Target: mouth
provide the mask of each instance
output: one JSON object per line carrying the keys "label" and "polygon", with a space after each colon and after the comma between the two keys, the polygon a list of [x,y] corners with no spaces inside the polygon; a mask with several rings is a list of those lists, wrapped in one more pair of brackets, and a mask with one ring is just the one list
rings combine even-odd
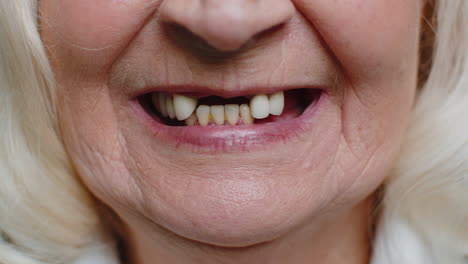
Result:
{"label": "mouth", "polygon": [[162,140],[166,142],[175,141],[176,146],[189,145],[200,148],[218,151],[224,151],[237,149],[246,150],[254,146],[264,145],[271,142],[280,141],[286,141],[301,134],[300,131],[306,130],[319,103],[326,95],[323,89],[309,88],[296,88],[276,91],[272,93],[244,94],[237,94],[233,96],[219,95],[207,93],[201,93],[185,90],[175,92],[163,91],[150,91],[135,97],[133,101],[134,108],[137,112],[148,124],[156,137],[163,137]]}
{"label": "mouth", "polygon": [[238,96],[229,98],[213,95],[199,95],[192,93],[177,93],[171,94],[164,92],[151,92],[138,97],[138,102],[148,115],[149,115],[157,122],[163,125],[170,126],[232,126],[261,124],[279,122],[296,118],[303,114],[305,110],[317,100],[320,96],[322,90],[316,89],[310,89],[302,88],[276,92],[272,94],[261,94]]}

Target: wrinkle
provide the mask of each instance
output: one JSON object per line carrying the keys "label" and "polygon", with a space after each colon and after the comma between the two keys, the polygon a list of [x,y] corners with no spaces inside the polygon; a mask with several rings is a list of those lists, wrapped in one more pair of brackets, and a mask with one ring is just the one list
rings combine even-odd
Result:
{"label": "wrinkle", "polygon": [[[352,179],[352,181],[350,185],[343,191],[341,196],[345,196],[348,192],[351,192],[356,189],[354,186],[359,184],[364,176],[374,176],[372,175],[367,175],[367,171],[371,168],[374,163],[373,161],[377,158],[377,156],[378,150],[383,146],[379,146],[379,147],[372,151],[370,153],[367,159],[357,168],[360,172],[358,176]],[[360,164],[362,163],[358,163],[356,164]],[[336,197],[339,198],[340,196]]]}
{"label": "wrinkle", "polygon": [[[335,150],[332,161],[327,169],[325,173],[325,175],[322,179],[321,183],[321,187],[325,185],[323,184],[326,180],[327,179],[334,179],[334,186],[338,186],[339,184],[338,185],[339,180],[337,180],[339,176],[336,176],[336,173],[333,166],[337,166],[337,163],[336,163],[338,155],[340,147],[338,147],[336,152]],[[323,187],[319,189],[321,190],[320,194],[320,198],[323,199],[327,197],[327,195],[328,189]],[[334,204],[336,200],[336,196],[328,203],[333,204]],[[327,187],[329,187],[328,185],[327,183]],[[343,170],[340,171],[343,172]]]}
{"label": "wrinkle", "polygon": [[[141,188],[142,185],[138,184],[136,178],[131,173],[131,171],[128,167],[124,165],[128,174],[128,179],[132,185],[132,189],[137,191],[137,196],[139,197],[138,201],[142,200],[143,194],[143,192]],[[128,149],[129,148],[123,148],[121,145],[121,149],[124,149],[125,155],[125,157],[128,157],[128,162],[131,163],[135,164],[136,167],[139,167],[137,162],[132,155],[129,154]],[[119,129],[119,138],[123,139],[124,144],[122,145],[127,146],[128,146],[128,141],[126,137],[120,132],[121,130]],[[120,139],[119,142],[121,141]]]}

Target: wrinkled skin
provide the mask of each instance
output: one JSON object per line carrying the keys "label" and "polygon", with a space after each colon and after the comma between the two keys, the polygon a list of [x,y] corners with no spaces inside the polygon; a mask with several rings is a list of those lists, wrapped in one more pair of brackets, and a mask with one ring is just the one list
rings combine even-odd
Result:
{"label": "wrinkled skin", "polygon": [[[195,263],[193,245],[225,247],[255,247],[265,242],[271,244],[288,239],[304,252],[302,247],[307,241],[311,255],[318,248],[317,239],[339,248],[340,235],[333,231],[365,228],[356,228],[368,212],[367,199],[385,179],[396,156],[410,115],[416,88],[421,2],[417,0],[375,0],[371,1],[287,0],[164,0],[41,0],[41,34],[48,50],[58,84],[59,106],[59,122],[66,148],[84,183],[97,198],[119,215],[127,230],[129,244],[136,256],[133,263],[146,263],[152,252],[167,260]],[[202,152],[188,147],[178,147],[154,137],[129,106],[129,97],[147,84],[194,84],[217,87],[228,90],[256,85],[320,85],[327,88],[329,101],[316,118],[314,126],[295,138],[247,151]],[[212,46],[208,51],[200,50],[194,40],[186,37],[184,32],[175,31],[167,24],[179,24]],[[342,239],[355,251],[363,250],[366,242],[360,235]],[[226,61],[207,62],[205,56],[228,53]],[[306,257],[289,249],[291,259],[301,263]],[[263,254],[281,259],[281,246],[275,251]],[[348,263],[354,263],[352,257],[347,257]],[[351,247],[350,242],[363,247]],[[262,254],[253,254],[261,260]],[[209,254],[204,259],[208,264]]]}

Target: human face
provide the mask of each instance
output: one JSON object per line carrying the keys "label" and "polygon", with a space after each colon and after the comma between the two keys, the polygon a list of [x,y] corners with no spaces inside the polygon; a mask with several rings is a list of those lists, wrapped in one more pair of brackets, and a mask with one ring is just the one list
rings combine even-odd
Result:
{"label": "human face", "polygon": [[[188,239],[220,246],[247,246],[279,238],[325,215],[336,215],[352,207],[375,190],[388,173],[399,148],[411,112],[416,86],[421,2],[417,0],[400,1],[258,0],[219,1],[183,0],[42,0],[41,5],[41,33],[48,50],[58,85],[59,122],[64,142],[71,159],[84,183],[96,197],[115,211],[127,225],[157,232],[167,231]],[[255,124],[187,126],[161,119],[147,99],[155,92],[200,97],[216,94],[220,97],[249,96],[299,88],[305,88],[296,93],[287,90],[285,109],[280,117],[255,120]],[[220,104],[232,101],[217,98]]]}

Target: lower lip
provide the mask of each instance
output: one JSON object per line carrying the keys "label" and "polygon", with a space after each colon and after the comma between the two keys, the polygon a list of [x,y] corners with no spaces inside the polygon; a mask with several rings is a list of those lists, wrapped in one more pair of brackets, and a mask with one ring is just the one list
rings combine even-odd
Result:
{"label": "lower lip", "polygon": [[154,137],[165,144],[170,144],[177,148],[189,148],[193,151],[200,152],[219,152],[242,151],[251,151],[260,148],[266,148],[274,144],[285,144],[299,138],[314,127],[316,117],[320,115],[320,111],[329,100],[327,93],[322,92],[319,98],[315,101],[305,110],[303,114],[296,118],[288,120],[261,124],[229,126],[230,125],[218,126],[214,125],[210,126],[167,126],[160,123],[153,119],[143,108],[137,100],[131,100],[131,107],[150,130]]}

